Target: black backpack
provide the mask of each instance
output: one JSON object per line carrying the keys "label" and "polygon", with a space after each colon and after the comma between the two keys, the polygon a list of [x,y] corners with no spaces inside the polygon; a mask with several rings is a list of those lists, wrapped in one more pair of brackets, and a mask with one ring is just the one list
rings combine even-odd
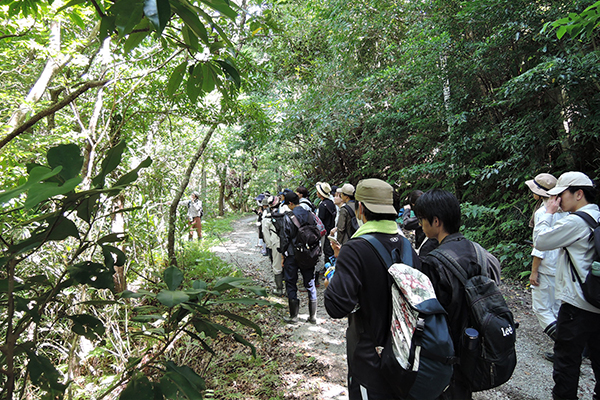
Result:
{"label": "black backpack", "polygon": [[300,269],[313,269],[317,263],[321,254],[320,240],[321,236],[315,220],[312,216],[312,213],[309,213],[308,222],[301,225],[296,216],[291,211],[288,215],[291,220],[298,229],[296,236],[292,239],[292,244],[294,248],[294,257]]}
{"label": "black backpack", "polygon": [[[596,308],[600,308],[600,276],[593,275],[591,267],[586,277],[583,281],[573,266],[571,257],[567,247],[563,248],[567,253],[569,257],[569,262],[571,269],[573,275],[580,285],[586,301]],[[600,262],[600,223],[587,213],[582,211],[578,211],[573,213],[586,221],[592,230],[588,240],[593,243],[595,250],[593,262]]]}
{"label": "black backpack", "polygon": [[480,274],[470,277],[460,264],[447,252],[442,249],[438,248],[428,254],[441,261],[448,270],[454,274],[464,287],[467,304],[470,310],[469,327],[474,328],[478,333],[478,338],[470,342],[463,340],[460,353],[460,370],[469,381],[471,389],[475,392],[490,389],[498,386],[509,380],[516,366],[516,329],[513,316],[506,303],[495,281],[489,277],[495,273],[489,270],[487,256],[484,249],[477,243],[471,242],[477,255],[477,262],[481,270]]}
{"label": "black backpack", "polygon": [[381,360],[379,371],[387,381],[394,392],[398,397],[425,400],[437,399],[450,382],[456,360],[453,343],[449,330],[446,312],[435,296],[435,291],[428,277],[413,267],[413,251],[410,242],[404,237],[400,237],[401,249],[394,249],[391,255],[375,236],[368,234],[358,237],[367,241],[376,251],[381,263],[385,265],[392,280],[392,310],[389,329],[385,342],[379,347]]}
{"label": "black backpack", "polygon": [[357,230],[358,230],[359,226],[355,213],[354,209],[347,204],[344,204],[344,208],[348,211],[350,218],[349,223],[347,223],[347,228],[348,236],[351,238]]}

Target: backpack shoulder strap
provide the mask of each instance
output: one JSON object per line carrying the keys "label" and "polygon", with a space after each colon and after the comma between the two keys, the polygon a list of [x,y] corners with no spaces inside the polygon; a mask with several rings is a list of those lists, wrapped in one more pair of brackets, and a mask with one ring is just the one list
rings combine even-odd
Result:
{"label": "backpack shoulder strap", "polygon": [[344,204],[344,206],[343,207],[349,212],[350,216],[350,218],[353,218],[355,216],[355,212],[348,204]]}
{"label": "backpack shoulder strap", "polygon": [[464,286],[468,277],[467,273],[461,265],[457,261],[457,260],[444,250],[438,247],[429,253],[428,256],[432,256],[438,260],[453,273],[456,277]]}
{"label": "backpack shoulder strap", "polygon": [[299,229],[301,225],[300,224],[296,216],[292,213],[288,214],[289,213],[286,213],[291,221],[293,222],[295,226]]}
{"label": "backpack shoulder strap", "polygon": [[[358,237],[367,241],[376,251],[388,269],[394,262],[391,255],[379,240],[374,236],[370,234],[365,234]],[[401,262],[412,267],[413,265],[412,252],[412,248],[409,241],[404,236],[400,236],[402,243]]]}
{"label": "backpack shoulder strap", "polygon": [[592,216],[587,213],[583,211],[577,211],[572,214],[579,216],[580,217],[587,222],[590,227],[594,230],[599,226],[599,222],[595,220]]}
{"label": "backpack shoulder strap", "polygon": [[477,260],[477,262],[481,269],[481,275],[488,277],[490,276],[488,268],[488,265],[487,258],[482,247],[482,246],[475,242],[471,242],[474,248],[476,254]]}

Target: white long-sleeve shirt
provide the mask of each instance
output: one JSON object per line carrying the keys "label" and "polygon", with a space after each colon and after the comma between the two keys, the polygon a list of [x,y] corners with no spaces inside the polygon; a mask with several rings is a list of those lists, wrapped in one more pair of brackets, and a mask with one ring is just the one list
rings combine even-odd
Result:
{"label": "white long-sleeve shirt", "polygon": [[[544,213],[534,228],[534,247],[541,251],[559,249],[555,279],[556,285],[556,298],[562,301],[584,310],[600,314],[600,309],[592,306],[585,300],[579,283],[573,275],[569,260],[569,254],[574,267],[580,278],[584,281],[590,269],[594,254],[593,242],[589,241],[591,229],[587,223],[579,216],[570,214],[555,222],[552,214]],[[597,205],[589,204],[577,210],[589,213],[597,221],[600,217],[600,211]]]}
{"label": "white long-sleeve shirt", "polygon": [[[550,276],[555,276],[556,272],[556,267],[558,259],[559,251],[558,249],[542,251],[534,247],[530,255],[540,258],[541,262],[538,269],[538,272]],[[544,204],[534,213],[534,227],[536,226],[546,213],[546,205],[547,199],[544,197]],[[561,211],[556,213],[552,214],[552,226],[559,220],[569,214]]]}

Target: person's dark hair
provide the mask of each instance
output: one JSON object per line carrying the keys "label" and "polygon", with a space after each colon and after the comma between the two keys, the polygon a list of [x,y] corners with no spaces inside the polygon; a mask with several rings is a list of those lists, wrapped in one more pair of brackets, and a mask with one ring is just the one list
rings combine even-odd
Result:
{"label": "person's dark hair", "polygon": [[353,195],[349,195],[342,192],[343,195],[349,197],[349,199],[353,201],[355,200],[355,196]]}
{"label": "person's dark hair", "polygon": [[299,204],[299,196],[294,192],[290,191],[285,194],[285,202],[287,203],[291,203],[297,205]]}
{"label": "person's dark hair", "polygon": [[310,194],[306,187],[300,186],[296,188],[296,193],[301,194],[303,198],[308,199],[309,199]]}
{"label": "person's dark hair", "polygon": [[408,197],[408,202],[412,209],[415,206],[416,202],[421,195],[423,195],[423,191],[419,190],[414,190],[416,191],[411,192]]}
{"label": "person's dark hair", "polygon": [[421,195],[416,202],[414,212],[419,219],[426,219],[431,225],[435,216],[443,223],[444,229],[448,234],[459,232],[461,221],[461,212],[459,203],[456,197],[451,193],[447,191],[439,189],[433,189]]}
{"label": "person's dark hair", "polygon": [[[395,214],[383,214],[375,213],[369,210],[363,202],[362,205],[363,203],[364,214],[367,220],[370,221],[375,221],[388,220],[395,221],[397,217],[397,215]],[[358,210],[358,204],[361,202],[356,202],[355,205],[355,210]]]}
{"label": "person's dark hair", "polygon": [[566,189],[568,190],[573,194],[575,194],[578,190],[582,190],[585,198],[587,202],[592,204],[595,203],[596,195],[597,195],[597,191],[594,187],[588,186],[573,186]]}

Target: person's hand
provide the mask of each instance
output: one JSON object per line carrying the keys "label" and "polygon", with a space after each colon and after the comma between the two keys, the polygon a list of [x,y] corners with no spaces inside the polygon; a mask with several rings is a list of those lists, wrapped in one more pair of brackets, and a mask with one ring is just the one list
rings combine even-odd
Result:
{"label": "person's hand", "polygon": [[335,234],[337,231],[337,227],[333,227],[335,228],[332,228],[329,235],[331,236],[335,236]]}
{"label": "person's hand", "polygon": [[533,270],[529,277],[530,285],[533,286],[539,286],[539,281],[538,276],[539,278],[538,272],[533,272]]}
{"label": "person's hand", "polygon": [[551,196],[549,200],[547,201],[546,206],[546,213],[553,214],[557,212],[560,207],[561,201],[561,197],[559,196]]}
{"label": "person's hand", "polygon": [[341,245],[339,245],[339,242],[334,242],[330,241],[331,246],[334,252],[334,256],[337,258],[339,254],[340,248],[341,250]]}

